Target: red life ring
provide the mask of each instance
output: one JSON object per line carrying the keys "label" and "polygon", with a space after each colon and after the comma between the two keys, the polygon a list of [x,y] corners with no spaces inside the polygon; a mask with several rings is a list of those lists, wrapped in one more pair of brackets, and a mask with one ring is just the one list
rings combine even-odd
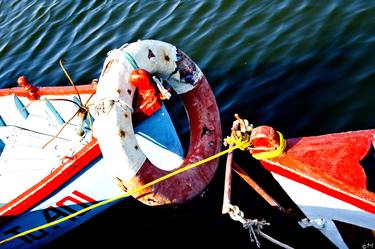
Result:
{"label": "red life ring", "polygon": [[[133,130],[131,112],[135,88],[130,82],[130,74],[133,69],[140,68],[166,80],[183,101],[188,117],[190,129],[190,146],[184,162],[178,168],[191,164],[220,152],[222,139],[219,111],[214,96],[206,78],[196,64],[184,53],[171,44],[154,40],[144,40],[132,43],[111,51],[104,64],[103,70],[98,82],[96,95],[94,131],[103,154],[104,159],[110,158],[111,162],[108,164],[114,169],[116,177],[127,191],[141,186],[165,175],[170,172],[159,168],[151,163],[139,148]],[[180,204],[190,200],[202,192],[213,178],[218,165],[218,159],[184,172],[150,187],[134,195],[139,200],[148,205]]]}

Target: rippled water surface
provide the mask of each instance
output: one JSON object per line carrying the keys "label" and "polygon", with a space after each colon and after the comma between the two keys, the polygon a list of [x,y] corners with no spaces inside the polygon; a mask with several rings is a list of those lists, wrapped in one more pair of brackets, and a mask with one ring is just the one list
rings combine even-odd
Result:
{"label": "rippled water surface", "polygon": [[[375,128],[374,102],[375,94],[375,1],[248,1],[244,0],[232,1],[36,1],[12,1],[0,0],[0,87],[15,87],[18,76],[25,75],[36,85],[68,85],[67,81],[58,63],[59,59],[63,59],[68,70],[77,84],[85,84],[98,77],[107,52],[125,43],[143,39],[157,39],[172,43],[186,53],[199,65],[211,84],[220,110],[224,135],[228,134],[234,113],[238,113],[255,125],[268,124],[283,132],[286,137],[305,136],[352,130]],[[167,209],[145,207],[135,202],[130,204],[123,203],[102,214],[55,242],[52,247],[68,247],[78,243],[84,245],[105,245],[109,240],[124,246],[128,243],[121,239],[129,239],[143,249],[158,244],[171,248],[177,242],[199,247],[199,241],[216,246],[225,241],[234,248],[256,248],[249,240],[247,233],[241,226],[220,213],[223,183],[223,160],[216,178],[204,196],[186,206]],[[265,203],[238,179],[234,178],[238,183],[234,187],[234,196],[243,207],[249,217],[269,219],[272,224],[268,231],[273,235],[299,248],[311,246],[330,247],[329,243],[313,230],[301,230],[295,225],[287,225],[279,213],[267,208]],[[275,194],[286,207],[294,207],[275,182],[264,173],[256,162],[241,158],[266,189]],[[182,106],[171,103],[171,114],[176,117],[176,126],[184,138],[189,131],[185,122],[179,121],[184,114]]]}

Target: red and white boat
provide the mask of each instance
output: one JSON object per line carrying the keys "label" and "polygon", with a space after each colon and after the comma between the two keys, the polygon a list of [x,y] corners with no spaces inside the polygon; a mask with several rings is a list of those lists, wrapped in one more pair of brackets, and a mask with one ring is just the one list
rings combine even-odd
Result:
{"label": "red and white boat", "polygon": [[[218,152],[221,146],[221,131],[219,114],[215,99],[206,79],[197,65],[181,51],[172,45],[160,41],[146,40],[128,44],[110,52],[98,82],[87,85],[60,87],[36,87],[28,83],[26,77],[19,77],[19,87],[0,89],[0,245],[9,248],[38,248],[72,229],[118,201],[111,202],[80,214],[60,223],[52,223],[102,201],[112,199],[156,179],[188,164],[193,163]],[[183,203],[199,195],[211,180],[216,170],[218,161],[214,160],[209,164],[153,185],[133,196],[149,205],[161,205],[173,203]],[[165,91],[161,83],[164,79],[182,99],[188,114],[191,131],[190,146],[186,158],[173,123],[164,104],[159,97],[159,93],[151,79],[151,74],[160,77],[158,89]],[[169,93],[164,92],[164,97]]]}
{"label": "red and white boat", "polygon": [[[310,136],[283,140],[282,135],[269,126],[261,126],[252,130],[250,139],[252,146],[249,150],[273,176],[285,191],[307,217],[299,222],[302,227],[312,226],[318,229],[333,243],[339,248],[348,248],[347,244],[335,223],[337,221],[357,226],[370,231],[375,230],[375,209],[374,176],[375,162],[374,158],[375,136],[375,129],[345,132],[318,136]],[[268,152],[283,150],[276,157]],[[372,241],[363,241],[364,245],[372,245]]]}

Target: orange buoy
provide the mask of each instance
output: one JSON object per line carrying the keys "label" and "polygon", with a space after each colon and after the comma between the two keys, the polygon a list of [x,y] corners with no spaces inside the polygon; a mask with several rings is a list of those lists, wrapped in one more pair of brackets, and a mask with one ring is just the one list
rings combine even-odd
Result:
{"label": "orange buoy", "polygon": [[161,108],[161,100],[156,89],[151,80],[151,76],[146,70],[142,69],[136,69],[131,71],[130,78],[130,83],[136,87],[137,87],[138,96],[137,97],[136,106],[139,107],[140,111],[146,115],[151,116],[155,112]]}

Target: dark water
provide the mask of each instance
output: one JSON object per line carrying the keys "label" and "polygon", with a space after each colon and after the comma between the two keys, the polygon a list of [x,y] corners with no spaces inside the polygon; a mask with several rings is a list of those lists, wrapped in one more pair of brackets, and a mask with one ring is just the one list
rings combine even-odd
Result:
{"label": "dark water", "polygon": [[[36,85],[68,85],[67,81],[58,63],[59,59],[64,59],[66,67],[77,84],[87,83],[98,77],[107,52],[125,43],[143,39],[158,39],[174,44],[190,56],[200,67],[210,82],[220,109],[224,135],[228,134],[234,113],[238,113],[255,125],[269,124],[279,130],[287,137],[305,136],[352,130],[375,128],[375,118],[372,101],[375,97],[375,1],[285,1],[166,1],[14,1],[0,0],[0,87],[14,87],[18,76],[25,75]],[[200,248],[207,244],[213,247],[228,245],[232,248],[256,248],[240,224],[221,214],[224,163],[223,159],[216,177],[204,195],[181,207],[152,208],[133,201],[127,201],[112,208],[52,243],[51,248],[85,247],[90,246],[107,247],[111,244],[125,249],[129,240],[139,248],[161,247],[166,248],[191,247]],[[331,244],[314,229],[301,230],[293,218],[284,216],[271,208],[238,178],[234,176],[233,202],[241,207],[249,218],[265,218],[272,224],[263,231],[297,248],[332,248]],[[286,208],[296,209],[293,204],[264,170],[247,155],[235,154],[237,159],[248,172]],[[178,119],[185,115],[182,106],[171,103],[171,114]],[[189,132],[185,122],[179,121],[175,123],[183,137],[187,137]],[[261,239],[262,248],[273,248],[272,244]],[[360,242],[352,248],[360,248]]]}

